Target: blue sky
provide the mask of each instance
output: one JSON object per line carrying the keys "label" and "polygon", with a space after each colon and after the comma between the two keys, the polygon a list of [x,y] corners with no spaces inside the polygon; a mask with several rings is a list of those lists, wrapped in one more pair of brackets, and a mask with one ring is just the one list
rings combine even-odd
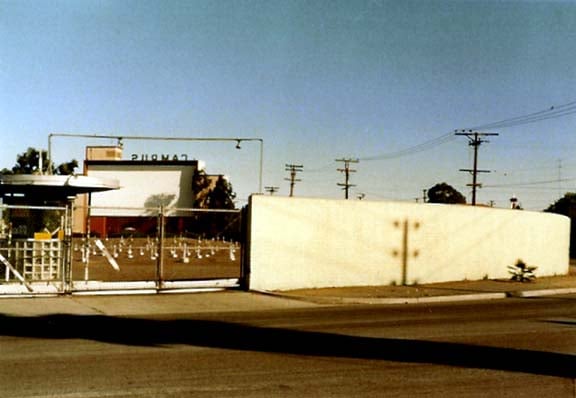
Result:
{"label": "blue sky", "polygon": [[[363,192],[369,200],[414,200],[436,183],[447,182],[470,198],[470,175],[458,170],[472,167],[472,153],[465,137],[454,137],[450,132],[551,109],[567,109],[544,120],[485,131],[500,134],[480,147],[479,167],[493,172],[479,176],[484,186],[478,193],[478,202],[507,207],[510,196],[516,194],[526,209],[542,210],[566,191],[576,191],[575,130],[576,115],[569,106],[576,98],[576,1],[494,1],[472,0],[325,1],[287,0],[280,1],[0,0],[0,168],[13,166],[16,156],[30,147],[47,149],[49,133],[184,137],[256,137],[264,139],[263,185],[280,187],[279,195],[289,194],[285,163],[305,166],[294,191],[297,196],[344,198],[337,183],[344,181],[335,158],[360,158],[352,177],[352,198]],[[125,140],[125,153],[184,153],[207,162],[207,172],[228,174],[241,200],[258,189],[259,144],[246,142],[239,151],[229,142],[168,142]],[[53,161],[83,160],[85,146],[113,144],[113,140],[53,137]],[[410,149],[443,136],[441,145],[424,145],[424,151]]]}

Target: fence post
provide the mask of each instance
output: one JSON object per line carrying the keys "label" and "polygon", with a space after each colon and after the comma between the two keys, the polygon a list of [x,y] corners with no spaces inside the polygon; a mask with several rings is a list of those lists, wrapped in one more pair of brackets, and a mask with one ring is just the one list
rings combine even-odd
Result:
{"label": "fence post", "polygon": [[160,206],[159,209],[157,225],[158,252],[156,272],[156,282],[158,290],[162,289],[163,285],[163,275],[164,257],[163,250],[165,230],[165,225],[164,206]]}
{"label": "fence post", "polygon": [[90,252],[91,236],[91,203],[92,193],[88,193],[88,200],[87,205],[85,211],[85,220],[84,241],[84,245],[83,249],[86,254],[86,260],[84,268],[84,281],[87,283],[89,279]]}
{"label": "fence post", "polygon": [[64,231],[64,240],[63,244],[64,248],[63,259],[63,293],[70,293],[72,290],[72,226],[73,214],[74,198],[69,198],[65,208]]}
{"label": "fence post", "polygon": [[247,291],[250,289],[250,257],[251,241],[250,237],[252,197],[250,198],[249,204],[245,206],[241,209],[241,213],[240,241],[241,245],[240,268],[240,289]]}

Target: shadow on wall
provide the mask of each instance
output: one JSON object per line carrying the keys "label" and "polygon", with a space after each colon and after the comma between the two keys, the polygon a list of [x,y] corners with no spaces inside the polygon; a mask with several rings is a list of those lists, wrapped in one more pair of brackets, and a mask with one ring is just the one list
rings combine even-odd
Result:
{"label": "shadow on wall", "polygon": [[158,194],[152,195],[145,200],[144,206],[147,208],[158,208],[162,206],[167,207],[171,205],[174,201],[177,195],[173,194],[166,194]]}
{"label": "shadow on wall", "polygon": [[576,378],[576,356],[564,354],[529,350],[488,347],[455,343],[385,338],[376,338],[253,326],[219,321],[193,320],[152,320],[103,316],[57,315],[35,317],[20,317],[0,315],[0,335],[6,336],[61,339],[83,339],[116,344],[151,347],[174,344],[185,344],[202,347],[311,356],[378,360],[411,363],[426,363],[471,368],[499,370],[571,378]]}

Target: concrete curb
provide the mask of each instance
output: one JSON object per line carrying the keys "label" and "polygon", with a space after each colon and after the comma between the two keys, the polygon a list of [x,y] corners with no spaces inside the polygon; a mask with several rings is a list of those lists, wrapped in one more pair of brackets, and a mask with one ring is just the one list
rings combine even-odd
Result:
{"label": "concrete curb", "polygon": [[576,294],[576,288],[557,288],[555,289],[550,289],[530,290],[511,292],[507,293],[509,297],[515,297],[524,298],[546,296],[558,295],[571,294]]}
{"label": "concrete curb", "polygon": [[502,292],[480,293],[461,294],[437,296],[413,297],[352,297],[330,296],[310,296],[268,291],[251,291],[255,293],[287,299],[310,302],[318,304],[331,305],[345,304],[374,305],[416,304],[456,302],[474,301],[493,300],[509,298],[526,298],[548,296],[571,294],[576,294],[576,288],[557,288],[555,289],[545,289]]}
{"label": "concrete curb", "polygon": [[403,304],[435,303],[444,302],[475,301],[501,299],[507,298],[507,293],[479,293],[455,295],[417,297],[349,297],[327,296],[305,296],[266,291],[252,291],[252,292],[276,297],[286,299],[311,302],[319,304],[333,305],[344,304],[367,304],[365,305],[376,304],[386,305]]}
{"label": "concrete curb", "polygon": [[430,303],[451,302],[474,301],[492,300],[499,299],[503,299],[507,297],[506,293],[480,293],[476,294],[467,294],[457,295],[435,296],[419,297],[403,298],[343,298],[343,303],[348,304],[413,304]]}

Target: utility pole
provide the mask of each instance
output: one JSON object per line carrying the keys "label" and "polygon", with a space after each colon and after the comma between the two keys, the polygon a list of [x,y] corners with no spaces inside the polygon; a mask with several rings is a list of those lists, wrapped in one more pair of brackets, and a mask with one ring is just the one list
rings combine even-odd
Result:
{"label": "utility pole", "polygon": [[357,159],[344,158],[340,159],[336,159],[337,162],[344,162],[344,168],[336,169],[339,171],[344,173],[345,177],[345,183],[337,183],[338,186],[342,186],[345,193],[345,199],[347,200],[349,197],[349,188],[355,186],[355,185],[349,183],[350,173],[357,171],[349,168],[351,163],[357,163],[360,161]]}
{"label": "utility pole", "polygon": [[285,165],[286,169],[285,170],[290,172],[290,176],[289,178],[285,178],[285,180],[290,181],[290,192],[289,196],[292,197],[293,195],[294,188],[295,182],[298,182],[302,180],[296,178],[296,176],[298,172],[302,172],[303,166],[304,165],[287,164]]}
{"label": "utility pole", "polygon": [[266,186],[265,189],[265,191],[271,195],[271,196],[275,194],[274,193],[278,192],[279,188],[280,187],[272,186]]}
{"label": "utility pole", "polygon": [[473,169],[460,169],[460,171],[468,172],[472,174],[472,183],[466,185],[472,187],[472,205],[475,206],[476,204],[476,190],[483,185],[477,182],[477,173],[489,173],[489,170],[478,170],[478,149],[483,142],[490,142],[481,137],[492,136],[498,136],[498,133],[486,133],[478,132],[470,130],[460,130],[455,133],[455,135],[460,136],[466,136],[469,140],[469,145],[474,148],[474,152]]}
{"label": "utility pole", "polygon": [[562,192],[562,159],[559,159],[558,162],[558,196],[561,197],[562,197],[563,193]]}

